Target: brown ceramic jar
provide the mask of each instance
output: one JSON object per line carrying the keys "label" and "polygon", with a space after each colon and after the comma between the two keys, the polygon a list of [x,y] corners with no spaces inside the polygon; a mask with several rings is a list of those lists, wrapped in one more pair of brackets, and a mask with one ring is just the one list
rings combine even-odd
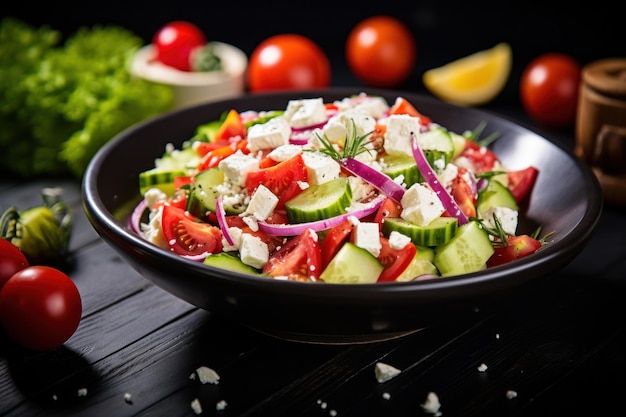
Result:
{"label": "brown ceramic jar", "polygon": [[607,202],[626,206],[626,58],[612,58],[595,61],[583,67],[579,96],[576,129],[576,154],[582,159],[591,165],[601,184],[604,197]]}

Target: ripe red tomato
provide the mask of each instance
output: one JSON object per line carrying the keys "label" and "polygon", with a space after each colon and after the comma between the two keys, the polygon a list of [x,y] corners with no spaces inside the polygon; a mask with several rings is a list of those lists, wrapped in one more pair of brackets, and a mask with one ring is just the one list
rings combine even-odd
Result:
{"label": "ripe red tomato", "polygon": [[384,267],[383,271],[379,277],[377,282],[384,282],[395,281],[400,274],[407,268],[417,253],[417,248],[411,241],[401,249],[394,249],[390,244],[388,238],[381,236],[380,241],[382,246],[378,259]]}
{"label": "ripe red tomato", "polygon": [[523,234],[525,235],[511,236],[507,239],[507,245],[495,246],[494,247],[495,252],[487,262],[487,266],[490,267],[501,265],[525,257],[534,253],[542,247],[541,241],[529,235]]}
{"label": "ripe red tomato", "polygon": [[480,173],[492,171],[496,162],[498,162],[498,157],[493,151],[481,145],[477,142],[466,138],[465,147],[460,156],[467,158],[472,165],[476,173]]}
{"label": "ripe red tomato", "polygon": [[517,202],[522,202],[532,189],[534,185],[539,172],[537,168],[533,166],[529,166],[529,167],[518,170],[507,172],[508,183],[508,187]]}
{"label": "ripe red tomato", "polygon": [[559,53],[547,53],[537,57],[528,64],[522,73],[520,85],[520,94],[523,107],[530,117],[538,123],[550,128],[563,128],[572,125],[575,119],[577,107],[579,86],[581,78],[581,65],[571,56]]}
{"label": "ripe red tomato", "polygon": [[73,335],[79,325],[82,313],[82,303],[80,294],[74,282],[64,273],[57,269],[46,266],[29,266],[15,273],[5,284],[0,292],[0,320],[6,332],[12,339],[25,348],[33,350],[50,350],[59,347]]}
{"label": "ripe red tomato", "polygon": [[308,170],[301,155],[299,154],[291,158],[270,167],[251,171],[247,174],[245,185],[251,194],[261,184],[268,188],[273,194],[279,197],[277,208],[284,208],[285,203],[303,191],[298,183],[308,181]]}
{"label": "ripe red tomato", "polygon": [[0,290],[5,282],[9,280],[15,273],[29,266],[28,260],[21,250],[6,239],[0,238]]}
{"label": "ripe red tomato", "polygon": [[323,239],[321,244],[322,264],[322,269],[325,269],[344,243],[350,240],[354,227],[354,225],[350,219],[346,219],[345,221],[331,228]]}
{"label": "ripe red tomato", "polygon": [[268,38],[262,42],[255,48],[250,57],[247,74],[247,82],[249,90],[253,92],[276,90],[310,89],[325,88],[330,85],[331,77],[331,68],[329,59],[323,50],[310,39],[304,36],[295,34],[280,34]]}
{"label": "ripe red tomato", "polygon": [[284,276],[291,280],[309,281],[318,279],[322,271],[322,258],[320,246],[316,233],[311,229],[306,229],[303,233],[291,239],[279,249],[271,254],[268,261],[264,267],[263,272],[272,276]]}
{"label": "ripe red tomato", "polygon": [[396,87],[408,78],[415,65],[417,49],[415,39],[407,27],[400,21],[394,17],[380,15],[371,17],[362,21],[354,27],[347,38],[345,50],[347,62],[354,75],[364,83],[374,87]]}
{"label": "ripe red tomato", "polygon": [[201,29],[189,22],[185,21],[173,21],[162,26],[156,33],[153,38],[153,44],[156,48],[157,60],[164,64],[178,69],[182,71],[192,71],[191,54],[193,50],[206,44],[207,41]]}
{"label": "ripe red tomato", "polygon": [[222,233],[219,228],[209,224],[201,222],[183,209],[170,205],[164,205],[162,215],[162,225],[163,233],[171,251],[180,255],[200,255],[204,253],[217,253],[222,251]]}

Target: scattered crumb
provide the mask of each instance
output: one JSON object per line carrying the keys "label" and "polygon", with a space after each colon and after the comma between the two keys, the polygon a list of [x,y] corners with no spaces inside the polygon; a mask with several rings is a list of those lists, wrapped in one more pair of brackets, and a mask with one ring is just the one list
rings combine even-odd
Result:
{"label": "scattered crumb", "polygon": [[53,401],[57,401],[58,398],[56,394],[53,394],[52,397]]}
{"label": "scattered crumb", "polygon": [[195,380],[196,378],[196,373],[194,372],[190,374],[189,379],[191,380]]}
{"label": "scattered crumb", "polygon": [[390,365],[381,362],[377,362],[375,366],[375,375],[378,382],[381,383],[388,381],[400,374],[401,372],[400,370]]}
{"label": "scattered crumb", "polygon": [[387,392],[385,392],[382,394],[382,398],[386,400],[389,400],[391,398],[391,394]]}
{"label": "scattered crumb", "polygon": [[506,393],[506,398],[508,399],[512,399],[516,397],[517,397],[517,392],[513,390],[507,390]]}
{"label": "scattered crumb", "polygon": [[132,395],[128,392],[124,394],[124,401],[129,404],[132,404]]}
{"label": "scattered crumb", "polygon": [[424,411],[424,412],[436,415],[436,416],[440,416],[441,414],[439,411],[441,405],[438,396],[433,392],[429,392],[424,403],[420,405]]}
{"label": "scattered crumb", "polygon": [[221,411],[225,409],[227,405],[227,402],[224,400],[220,400],[216,405],[216,409],[217,411]]}
{"label": "scattered crumb", "polygon": [[498,333],[495,335],[496,339],[499,339],[500,337],[499,333]]}
{"label": "scattered crumb", "polygon": [[82,397],[86,396],[88,391],[87,388],[81,388],[79,389],[78,390],[77,395]]}
{"label": "scattered crumb", "polygon": [[317,402],[318,405],[321,405],[322,401],[321,399],[318,399]]}
{"label": "scattered crumb", "polygon": [[204,384],[208,383],[215,384],[219,384],[220,377],[217,372],[210,368],[205,366],[200,366],[196,371],[201,383]]}
{"label": "scattered crumb", "polygon": [[481,372],[485,372],[488,368],[486,364],[482,363],[477,369]]}
{"label": "scattered crumb", "polygon": [[203,410],[199,400],[196,397],[191,403],[191,407],[194,413],[197,415],[201,414]]}
{"label": "scattered crumb", "polygon": [[322,402],[321,401],[320,406],[322,409],[326,409],[327,408],[327,404],[326,402]]}
{"label": "scattered crumb", "polygon": [[330,410],[329,413],[330,416],[333,417],[337,416],[337,411],[333,409],[334,410]]}

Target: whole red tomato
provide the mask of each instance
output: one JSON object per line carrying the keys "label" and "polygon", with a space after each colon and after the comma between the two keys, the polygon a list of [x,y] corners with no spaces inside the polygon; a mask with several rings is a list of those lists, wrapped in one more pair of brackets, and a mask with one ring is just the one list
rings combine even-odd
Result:
{"label": "whole red tomato", "polygon": [[396,87],[408,78],[415,65],[417,48],[415,40],[412,34],[406,26],[396,18],[381,15],[368,18],[362,21],[351,30],[347,39],[345,52],[348,65],[355,76],[365,84],[375,87]]}
{"label": "whole red tomato", "polygon": [[6,281],[17,272],[29,266],[28,260],[21,250],[6,239],[0,238],[0,290]]}
{"label": "whole red tomato", "polygon": [[579,86],[581,78],[581,66],[573,57],[560,53],[547,53],[537,57],[528,64],[522,73],[520,85],[520,95],[523,107],[529,116],[535,121],[547,127],[556,128],[563,128],[572,125],[576,116]]}
{"label": "whole red tomato", "polygon": [[182,71],[192,71],[191,55],[194,49],[205,45],[207,41],[201,29],[189,22],[185,21],[173,21],[162,26],[156,33],[153,38],[153,44],[156,49],[156,56],[157,60],[164,64],[178,69]]}
{"label": "whole red tomato", "polygon": [[64,273],[54,268],[46,266],[29,266],[15,273],[4,285],[0,291],[0,321],[6,332],[15,342],[28,349],[35,350],[49,350],[59,347],[73,335],[79,324],[82,313],[82,303],[80,293],[72,280]]}
{"label": "whole red tomato", "polygon": [[294,34],[280,34],[268,38],[262,42],[255,48],[250,57],[247,74],[247,82],[250,92],[256,92],[272,90],[285,90],[327,88],[330,84],[331,78],[331,68],[329,60],[324,51],[314,42],[305,36]]}

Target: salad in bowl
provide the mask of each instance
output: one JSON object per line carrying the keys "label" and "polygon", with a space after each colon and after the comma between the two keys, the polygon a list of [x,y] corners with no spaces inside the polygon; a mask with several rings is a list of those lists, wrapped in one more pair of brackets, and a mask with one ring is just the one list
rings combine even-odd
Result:
{"label": "salad in bowl", "polygon": [[194,134],[177,148],[170,142],[152,167],[139,173],[137,184],[142,198],[130,217],[130,228],[148,242],[174,254],[213,267],[271,279],[334,284],[365,284],[437,279],[471,273],[518,260],[541,250],[558,230],[542,234],[540,225],[524,231],[520,226],[521,210],[541,173],[534,164],[509,169],[496,152],[487,146],[499,135],[482,136],[484,123],[456,132],[432,119],[403,95],[398,95],[392,100],[376,94],[359,93],[328,101],[320,97],[289,99],[284,107],[246,110],[225,109],[220,118],[196,125]]}

